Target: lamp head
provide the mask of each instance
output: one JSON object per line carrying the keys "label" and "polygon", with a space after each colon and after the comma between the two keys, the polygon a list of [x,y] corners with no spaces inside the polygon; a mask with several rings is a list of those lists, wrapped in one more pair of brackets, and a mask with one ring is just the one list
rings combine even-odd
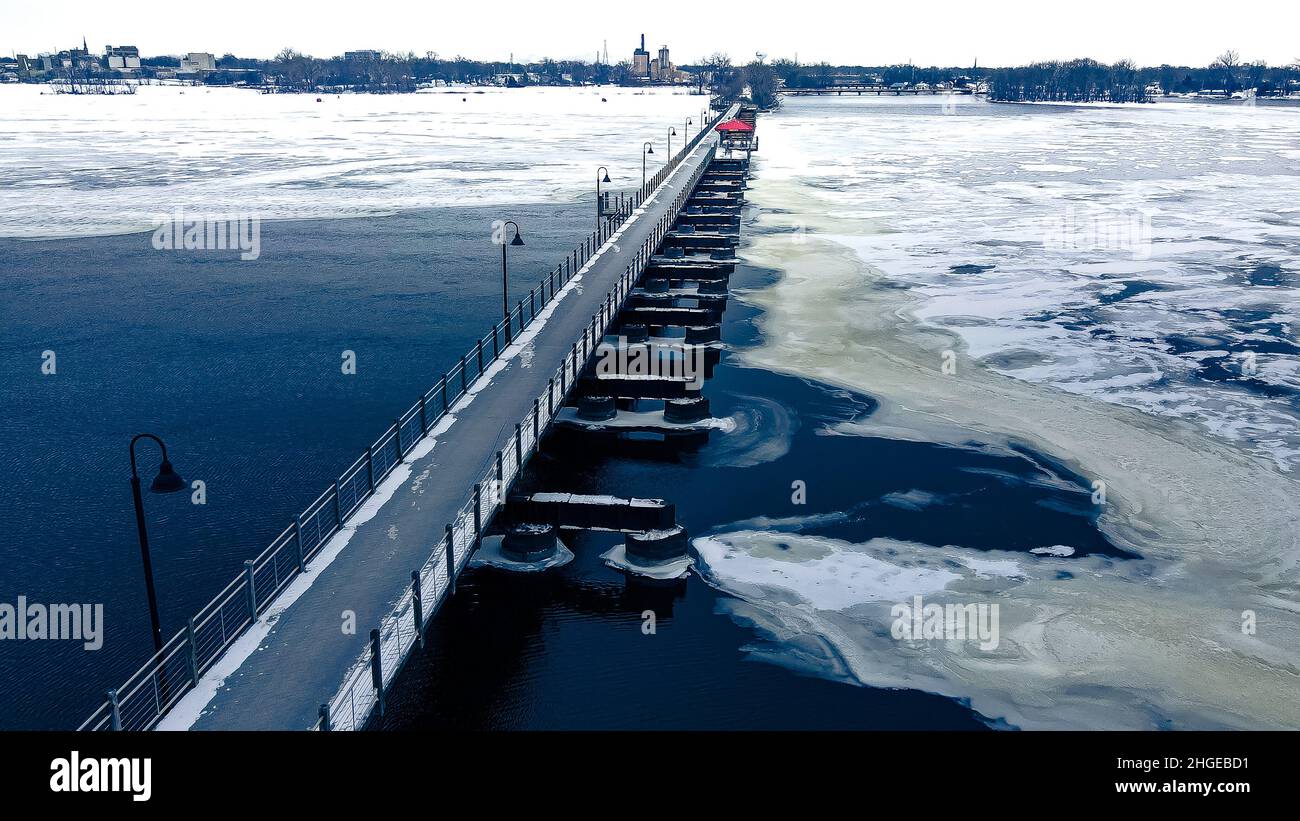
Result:
{"label": "lamp head", "polygon": [[158,473],[151,484],[150,491],[158,494],[171,493],[187,489],[187,484],[180,475],[176,473],[170,460],[163,460]]}

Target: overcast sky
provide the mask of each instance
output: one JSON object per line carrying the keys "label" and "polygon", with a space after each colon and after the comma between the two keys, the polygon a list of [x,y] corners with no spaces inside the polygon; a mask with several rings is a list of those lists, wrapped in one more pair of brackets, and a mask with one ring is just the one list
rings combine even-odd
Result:
{"label": "overcast sky", "polygon": [[668,44],[674,62],[688,63],[715,51],[727,52],[735,62],[747,62],[756,52],[808,62],[879,65],[911,61],[921,65],[1006,65],[1046,59],[1087,56],[1108,62],[1128,57],[1143,65],[1172,64],[1204,65],[1226,49],[1236,49],[1244,59],[1280,64],[1300,60],[1300,0],[1266,0],[1262,2],[1103,0],[1065,4],[1048,0],[975,0],[878,3],[813,0],[785,3],[666,2],[502,0],[450,3],[445,0],[269,0],[255,4],[140,0],[118,4],[99,0],[0,0],[0,49],[9,54],[65,49],[86,38],[93,53],[107,45],[137,45],[145,56],[198,51],[268,58],[286,46],[322,57],[358,48],[489,59],[592,58],[607,40],[611,63],[629,57],[643,30],[651,51]]}

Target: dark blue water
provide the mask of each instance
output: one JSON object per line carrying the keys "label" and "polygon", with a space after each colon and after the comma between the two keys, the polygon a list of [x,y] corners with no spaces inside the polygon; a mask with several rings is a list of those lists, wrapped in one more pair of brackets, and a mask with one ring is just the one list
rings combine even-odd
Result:
{"label": "dark blue water", "polygon": [[[164,635],[169,637],[257,554],[500,316],[500,247],[490,243],[492,219],[513,218],[522,225],[526,246],[510,248],[513,293],[523,295],[591,229],[586,205],[522,205],[509,209],[451,208],[373,219],[262,224],[262,258],[241,262],[235,252],[156,252],[149,234],[38,242],[0,240],[0,270],[5,296],[0,302],[0,492],[5,518],[0,531],[0,601],[103,603],[105,647],[92,653],[75,642],[5,641],[0,647],[0,728],[73,727],[152,652],[129,483],[128,443],[134,434],[150,430],[165,439],[178,472],[207,484],[207,505],[191,505],[188,494],[145,497]],[[140,454],[146,484],[157,469],[157,453],[146,442]],[[345,377],[340,369],[344,349],[357,352],[357,374]],[[57,375],[41,375],[41,354],[48,349],[57,354]]]}

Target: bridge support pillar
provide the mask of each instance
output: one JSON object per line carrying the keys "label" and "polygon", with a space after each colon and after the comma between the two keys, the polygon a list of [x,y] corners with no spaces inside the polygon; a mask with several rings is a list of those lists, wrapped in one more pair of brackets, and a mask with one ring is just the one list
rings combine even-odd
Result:
{"label": "bridge support pillar", "polygon": [[320,725],[321,731],[332,731],[332,719],[329,703],[322,703],[319,708]]}

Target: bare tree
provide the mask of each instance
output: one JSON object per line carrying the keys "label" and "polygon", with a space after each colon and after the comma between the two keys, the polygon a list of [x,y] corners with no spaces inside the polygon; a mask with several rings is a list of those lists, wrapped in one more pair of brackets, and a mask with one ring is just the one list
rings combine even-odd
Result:
{"label": "bare tree", "polygon": [[1217,57],[1211,65],[1212,69],[1216,71],[1222,79],[1224,90],[1229,94],[1236,90],[1239,84],[1237,79],[1241,62],[1239,54],[1236,50],[1229,49]]}

